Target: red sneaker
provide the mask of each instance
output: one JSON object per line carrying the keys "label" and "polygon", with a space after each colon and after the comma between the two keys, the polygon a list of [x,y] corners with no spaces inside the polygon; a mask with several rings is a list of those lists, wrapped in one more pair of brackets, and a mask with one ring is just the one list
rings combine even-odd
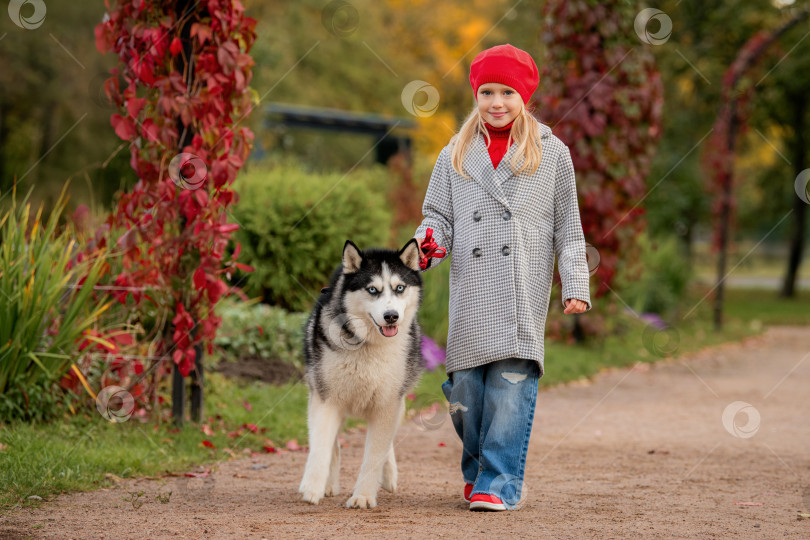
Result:
{"label": "red sneaker", "polygon": [[474,485],[469,483],[465,483],[464,494],[464,498],[467,503],[471,502],[471,495]]}
{"label": "red sneaker", "polygon": [[502,511],[507,509],[501,500],[501,499],[493,495],[483,494],[476,494],[471,497],[470,510]]}

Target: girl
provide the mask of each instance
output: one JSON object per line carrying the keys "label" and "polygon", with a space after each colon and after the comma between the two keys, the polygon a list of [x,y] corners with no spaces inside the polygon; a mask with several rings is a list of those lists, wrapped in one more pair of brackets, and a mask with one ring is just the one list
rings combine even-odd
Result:
{"label": "girl", "polygon": [[[461,472],[465,482],[464,497],[472,510],[516,510],[521,500],[525,465],[539,380],[544,375],[544,333],[556,254],[561,277],[564,314],[582,313],[591,309],[586,247],[579,214],[573,165],[568,148],[525,109],[539,82],[538,68],[529,54],[506,43],[483,51],[471,63],[470,81],[477,103],[458,132],[440,153],[427,189],[423,207],[424,220],[414,234],[421,247],[428,228],[432,228],[435,244],[453,253],[449,281],[450,291],[446,370],[449,378],[441,387],[449,402],[450,417],[463,445]],[[447,258],[437,258],[437,266]]]}

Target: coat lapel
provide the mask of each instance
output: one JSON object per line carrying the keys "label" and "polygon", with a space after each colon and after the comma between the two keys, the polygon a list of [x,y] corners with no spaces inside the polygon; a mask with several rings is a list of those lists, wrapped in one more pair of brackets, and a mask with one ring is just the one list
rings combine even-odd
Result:
{"label": "coat lapel", "polygon": [[[482,187],[486,191],[508,209],[511,209],[503,189],[499,180],[499,175],[503,174],[503,167],[508,168],[508,163],[505,163],[506,158],[512,154],[515,149],[514,145],[510,147],[506,154],[499,164],[497,172],[493,167],[486,145],[486,141],[482,134],[478,134],[473,145],[473,154],[481,158],[472,160],[472,165],[475,171],[472,176]],[[511,174],[510,170],[507,174]]]}
{"label": "coat lapel", "polygon": [[[514,176],[510,164],[511,160],[518,147],[513,142],[499,163],[497,169],[493,167],[486,145],[486,140],[483,135],[478,134],[473,144],[473,155],[483,157],[479,159],[468,157],[471,166],[466,170],[474,170],[472,176],[481,186],[485,190],[507,209],[511,210],[510,205],[502,185],[505,181]],[[538,121],[541,139],[546,139],[551,133],[551,129],[546,125]]]}

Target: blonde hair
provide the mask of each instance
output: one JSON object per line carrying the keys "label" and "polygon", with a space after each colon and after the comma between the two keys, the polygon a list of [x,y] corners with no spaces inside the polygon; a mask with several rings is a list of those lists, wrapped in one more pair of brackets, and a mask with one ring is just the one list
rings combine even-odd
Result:
{"label": "blonde hair", "polygon": [[[521,110],[514,120],[507,143],[507,150],[513,143],[518,145],[518,149],[513,156],[510,166],[515,176],[525,171],[530,171],[529,174],[534,174],[540,165],[542,157],[542,147],[537,121],[526,108],[521,100]],[[452,162],[453,167],[463,178],[471,179],[463,170],[463,164],[467,151],[471,148],[471,144],[475,137],[480,133],[487,139],[487,149],[491,143],[490,136],[476,105],[463,123],[458,133],[454,134],[450,139]],[[524,155],[523,164],[517,169],[518,164]]]}

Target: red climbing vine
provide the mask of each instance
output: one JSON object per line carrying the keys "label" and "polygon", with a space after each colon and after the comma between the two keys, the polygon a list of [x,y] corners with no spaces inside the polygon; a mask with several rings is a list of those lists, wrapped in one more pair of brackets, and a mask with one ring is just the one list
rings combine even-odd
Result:
{"label": "red climbing vine", "polygon": [[631,247],[644,225],[642,200],[645,193],[645,183],[662,129],[663,84],[652,55],[635,36],[632,25],[637,12],[633,5],[617,0],[607,2],[550,0],[544,4],[543,18],[546,24],[542,35],[547,55],[542,63],[540,120],[550,124],[557,136],[570,147],[577,178],[581,219],[586,240],[594,246],[599,254],[597,297],[606,293],[612,283],[622,250]]}
{"label": "red climbing vine", "polygon": [[138,179],[132,189],[120,194],[116,208],[106,222],[112,228],[127,229],[117,242],[124,253],[123,270],[114,279],[117,299],[124,304],[131,297],[136,306],[168,311],[174,330],[162,333],[161,354],[169,354],[185,377],[194,367],[196,344],[207,343],[209,352],[220,321],[212,308],[229,289],[223,278],[238,269],[251,272],[251,268],[236,262],[240,248],[225,262],[225,249],[237,224],[227,223],[228,209],[237,198],[230,186],[248,156],[254,134],[240,123],[251,108],[251,47],[255,40],[255,20],[246,16],[239,0],[105,0],[106,14],[95,30],[97,50],[117,54],[120,62],[104,85],[107,95],[118,110],[110,119],[116,135],[129,143],[130,161]]}

